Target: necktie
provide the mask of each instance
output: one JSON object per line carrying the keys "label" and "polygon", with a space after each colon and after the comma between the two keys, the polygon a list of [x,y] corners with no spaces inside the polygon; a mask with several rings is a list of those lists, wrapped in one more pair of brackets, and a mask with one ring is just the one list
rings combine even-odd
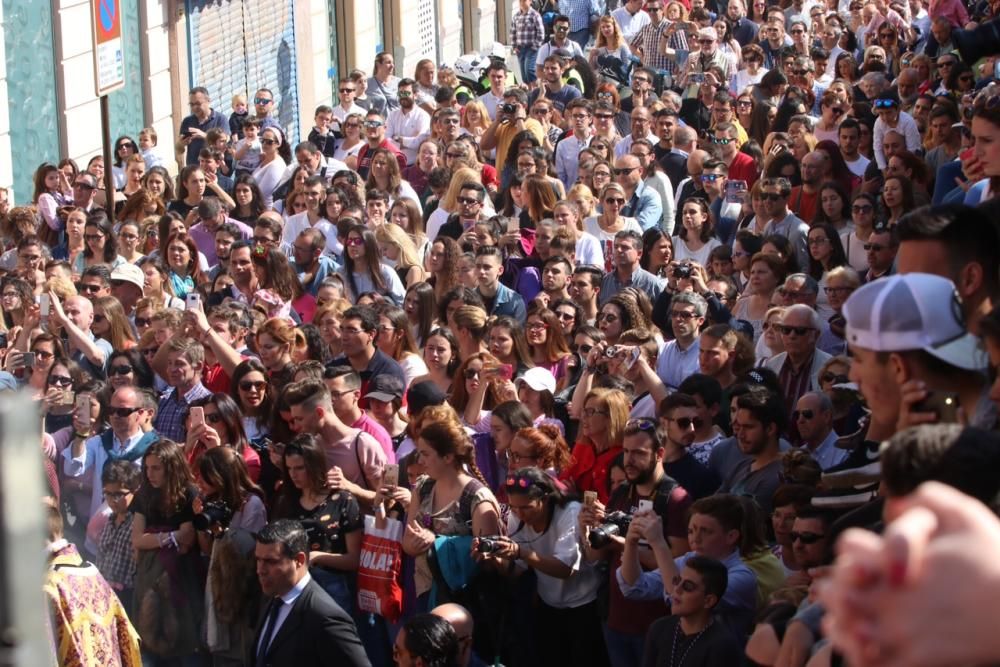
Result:
{"label": "necktie", "polygon": [[278,616],[283,606],[284,602],[279,598],[273,598],[269,605],[267,617],[257,655],[257,663],[259,667],[265,666],[265,657],[272,638],[271,636],[274,631]]}

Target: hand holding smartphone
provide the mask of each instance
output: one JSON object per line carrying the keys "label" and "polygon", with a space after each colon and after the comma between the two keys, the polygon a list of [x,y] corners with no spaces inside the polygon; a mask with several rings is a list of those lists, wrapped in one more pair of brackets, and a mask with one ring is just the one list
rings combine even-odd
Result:
{"label": "hand holding smartphone", "polygon": [[91,426],[91,398],[90,394],[79,394],[76,398],[76,417],[80,424],[87,427]]}
{"label": "hand holding smartphone", "polygon": [[204,408],[200,406],[194,406],[189,409],[190,424],[190,428],[195,428],[193,427],[204,425],[205,419]]}
{"label": "hand holding smartphone", "polygon": [[399,468],[398,464],[386,464],[384,468],[383,477],[383,486],[391,488],[397,487],[399,483]]}

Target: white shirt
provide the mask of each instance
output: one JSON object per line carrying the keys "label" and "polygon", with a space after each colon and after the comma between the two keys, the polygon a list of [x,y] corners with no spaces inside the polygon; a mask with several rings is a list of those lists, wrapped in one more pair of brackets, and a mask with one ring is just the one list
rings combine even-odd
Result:
{"label": "white shirt", "polygon": [[255,169],[252,174],[257,183],[262,195],[264,207],[270,210],[273,206],[273,192],[281,181],[281,177],[287,166],[280,156],[268,163]]}
{"label": "white shirt", "polygon": [[[283,603],[279,611],[268,636],[264,636],[263,630],[257,647],[258,653],[262,648],[266,650],[274,638],[289,615],[295,602],[301,595],[304,591],[305,587],[310,583],[311,577],[306,569],[305,575],[295,584],[295,586],[280,598]],[[265,615],[265,630],[267,620]]]}
{"label": "white shirt", "polygon": [[399,146],[401,151],[406,157],[408,165],[415,162],[419,141],[430,131],[431,119],[429,113],[415,105],[408,113],[401,108],[392,110],[389,114],[387,122],[386,136],[393,138],[400,137]]}
{"label": "white shirt", "polygon": [[560,141],[556,147],[555,156],[555,167],[557,176],[568,191],[576,183],[579,161],[579,155],[582,150],[588,147],[592,139],[593,135],[582,141],[579,137],[572,135]]}
{"label": "white shirt", "polygon": [[857,159],[850,161],[844,161],[852,173],[857,176],[863,178],[866,171],[870,163],[869,159],[859,153]]}
{"label": "white shirt", "polygon": [[503,103],[503,92],[501,92],[501,96],[495,96],[491,89],[477,98],[485,107],[491,120],[492,121],[496,119],[497,108]]}
{"label": "white shirt", "polygon": [[363,119],[367,111],[355,103],[352,103],[349,109],[344,109],[343,105],[338,105],[333,108],[333,115],[340,123],[344,123],[348,115],[353,114],[360,114]]}
{"label": "white shirt", "polygon": [[643,27],[651,23],[651,19],[645,11],[641,9],[634,14],[630,14],[624,5],[614,10],[610,14],[620,26],[624,38],[627,43],[631,43],[633,39]]}
{"label": "white shirt", "polygon": [[308,229],[314,228],[322,232],[326,238],[326,253],[336,257],[342,249],[337,239],[337,227],[324,218],[320,218],[314,226],[310,224],[307,211],[289,217],[286,222],[283,234],[283,241],[289,245],[293,245],[299,234]]}
{"label": "white shirt", "polygon": [[[620,158],[630,153],[630,151],[633,141],[632,134],[629,134],[620,141],[619,141],[615,147],[614,154],[616,159]],[[645,137],[654,146],[659,142],[659,138],[651,132]]]}

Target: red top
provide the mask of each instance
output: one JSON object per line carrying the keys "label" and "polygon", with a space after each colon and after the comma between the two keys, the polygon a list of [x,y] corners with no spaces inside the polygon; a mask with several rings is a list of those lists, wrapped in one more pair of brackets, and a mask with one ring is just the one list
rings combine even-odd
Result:
{"label": "red top", "polygon": [[738,152],[729,167],[727,178],[730,180],[742,180],[746,181],[748,189],[752,187],[758,179],[760,174],[755,165],[753,158],[743,152]]}
{"label": "red top", "polygon": [[622,450],[621,445],[616,445],[598,454],[592,444],[580,442],[574,446],[572,452],[573,463],[560,474],[560,479],[573,483],[577,492],[581,494],[585,491],[596,491],[602,504],[607,504],[610,496],[610,490],[607,482],[609,469],[613,460]]}
{"label": "red top", "polygon": [[803,186],[793,186],[788,199],[788,208],[807,224],[811,224],[816,214],[819,202],[819,190],[811,194],[803,191]]}

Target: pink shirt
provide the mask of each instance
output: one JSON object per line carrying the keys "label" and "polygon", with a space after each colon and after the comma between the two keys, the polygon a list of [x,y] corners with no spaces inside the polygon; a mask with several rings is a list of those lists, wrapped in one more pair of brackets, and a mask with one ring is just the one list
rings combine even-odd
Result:
{"label": "pink shirt", "polygon": [[967,10],[963,3],[959,0],[931,0],[928,12],[930,16],[935,18],[942,17],[948,18],[954,27],[959,28],[963,28],[969,21],[969,15]]}
{"label": "pink shirt", "polygon": [[382,448],[386,456],[386,463],[395,463],[395,453],[393,449],[391,437],[383,426],[374,420],[363,410],[362,415],[351,427],[372,435]]}
{"label": "pink shirt", "polygon": [[339,467],[348,480],[369,490],[374,490],[380,487],[384,468],[387,458],[383,448],[375,438],[366,432],[359,430],[339,441],[323,443],[328,467]]}

